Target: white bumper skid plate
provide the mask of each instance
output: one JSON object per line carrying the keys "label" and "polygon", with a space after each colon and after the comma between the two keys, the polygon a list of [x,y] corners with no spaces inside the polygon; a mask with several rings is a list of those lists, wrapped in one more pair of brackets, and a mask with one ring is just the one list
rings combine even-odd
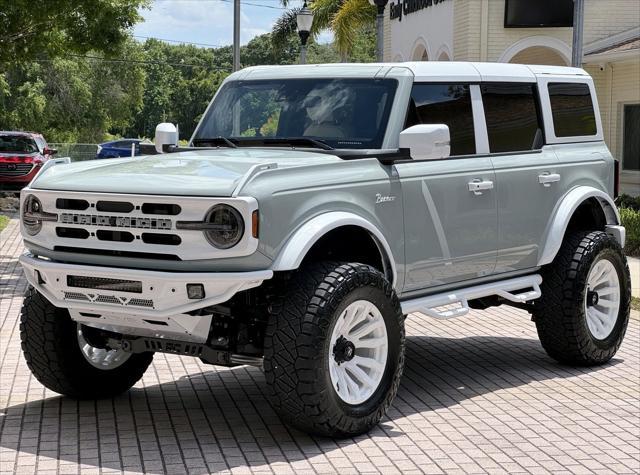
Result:
{"label": "white bumper skid plate", "polygon": [[[272,277],[273,272],[269,270],[246,272],[214,273],[188,273],[155,271],[66,264],[38,258],[24,253],[20,258],[28,281],[55,306],[68,309],[75,320],[113,331],[129,331],[133,334],[173,337],[181,336],[189,340],[202,341],[208,335],[210,318],[204,319],[185,313],[227,301],[237,292],[259,286],[263,281]],[[190,284],[201,287],[200,298],[189,298],[186,287]]]}

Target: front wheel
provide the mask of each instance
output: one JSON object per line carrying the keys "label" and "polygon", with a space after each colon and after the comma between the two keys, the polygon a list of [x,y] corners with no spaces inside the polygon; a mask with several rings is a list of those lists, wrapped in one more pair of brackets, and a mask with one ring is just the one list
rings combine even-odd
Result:
{"label": "front wheel", "polygon": [[575,233],[567,237],[552,264],[543,269],[542,297],[534,304],[533,315],[542,345],[549,355],[560,362],[575,365],[595,365],[605,363],[614,356],[622,342],[627,326],[630,313],[630,281],[629,270],[622,250],[615,239],[603,231]]}
{"label": "front wheel", "polygon": [[96,331],[78,324],[71,319],[67,310],[56,307],[30,286],[25,295],[20,320],[20,332],[23,354],[32,373],[47,388],[64,395],[79,399],[89,399],[110,398],[127,390],[141,378],[153,359],[153,353],[132,354],[119,349],[113,349],[94,341],[91,337]]}
{"label": "front wheel", "polygon": [[307,432],[321,435],[342,437],[360,434],[369,430],[379,422],[397,392],[404,362],[404,320],[397,297],[390,284],[380,272],[367,265],[356,263],[320,263],[301,269],[283,283],[283,296],[273,305],[265,341],[264,369],[271,399],[279,415],[289,424]]}

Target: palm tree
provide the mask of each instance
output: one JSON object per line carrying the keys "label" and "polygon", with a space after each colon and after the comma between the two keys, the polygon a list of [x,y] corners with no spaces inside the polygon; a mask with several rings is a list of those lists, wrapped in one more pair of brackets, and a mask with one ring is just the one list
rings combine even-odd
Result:
{"label": "palm tree", "polygon": [[[314,38],[322,31],[328,29],[333,32],[336,47],[343,58],[347,58],[352,51],[357,36],[362,33],[365,28],[374,26],[376,17],[376,8],[370,4],[368,0],[309,0],[308,7],[314,12],[314,19],[311,34]],[[275,23],[272,32],[272,39],[274,46],[279,47],[285,44],[287,39],[296,33],[296,15],[300,8],[293,8],[285,12]],[[287,7],[291,0],[281,0],[282,5]]]}

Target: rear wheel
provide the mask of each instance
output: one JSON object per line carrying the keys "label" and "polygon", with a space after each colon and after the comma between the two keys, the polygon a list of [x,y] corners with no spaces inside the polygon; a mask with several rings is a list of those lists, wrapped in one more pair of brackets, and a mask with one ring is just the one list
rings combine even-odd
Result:
{"label": "rear wheel", "polygon": [[351,436],[366,432],[379,422],[397,392],[404,361],[404,320],[397,297],[390,284],[379,271],[367,265],[355,263],[320,263],[300,270],[283,284],[283,296],[273,305],[265,341],[265,373],[273,405],[287,423],[307,432],[330,436]]}
{"label": "rear wheel", "polygon": [[595,365],[605,363],[615,355],[624,337],[630,313],[630,281],[629,270],[623,252],[616,240],[603,231],[575,233],[567,237],[553,263],[543,269],[542,297],[534,304],[534,318],[542,345],[549,355],[560,362],[576,365]]}
{"label": "rear wheel", "polygon": [[92,339],[95,334],[92,329],[78,324],[71,319],[67,310],[55,307],[32,287],[27,290],[23,304],[20,323],[20,331],[23,354],[32,373],[46,387],[58,393],[78,399],[90,399],[109,398],[128,390],[141,378],[153,359],[153,353],[130,354],[120,349],[112,349]]}

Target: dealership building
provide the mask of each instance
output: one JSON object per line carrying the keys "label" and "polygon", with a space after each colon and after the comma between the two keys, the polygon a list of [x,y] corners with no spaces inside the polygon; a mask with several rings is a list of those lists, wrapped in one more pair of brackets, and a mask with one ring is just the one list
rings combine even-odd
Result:
{"label": "dealership building", "polygon": [[[390,0],[386,10],[384,56],[386,61],[480,61],[569,66],[571,62],[572,42],[573,0]],[[593,76],[596,86],[606,142],[614,155],[621,162],[621,188],[624,193],[640,194],[640,0],[584,0],[584,50],[583,67]]]}

